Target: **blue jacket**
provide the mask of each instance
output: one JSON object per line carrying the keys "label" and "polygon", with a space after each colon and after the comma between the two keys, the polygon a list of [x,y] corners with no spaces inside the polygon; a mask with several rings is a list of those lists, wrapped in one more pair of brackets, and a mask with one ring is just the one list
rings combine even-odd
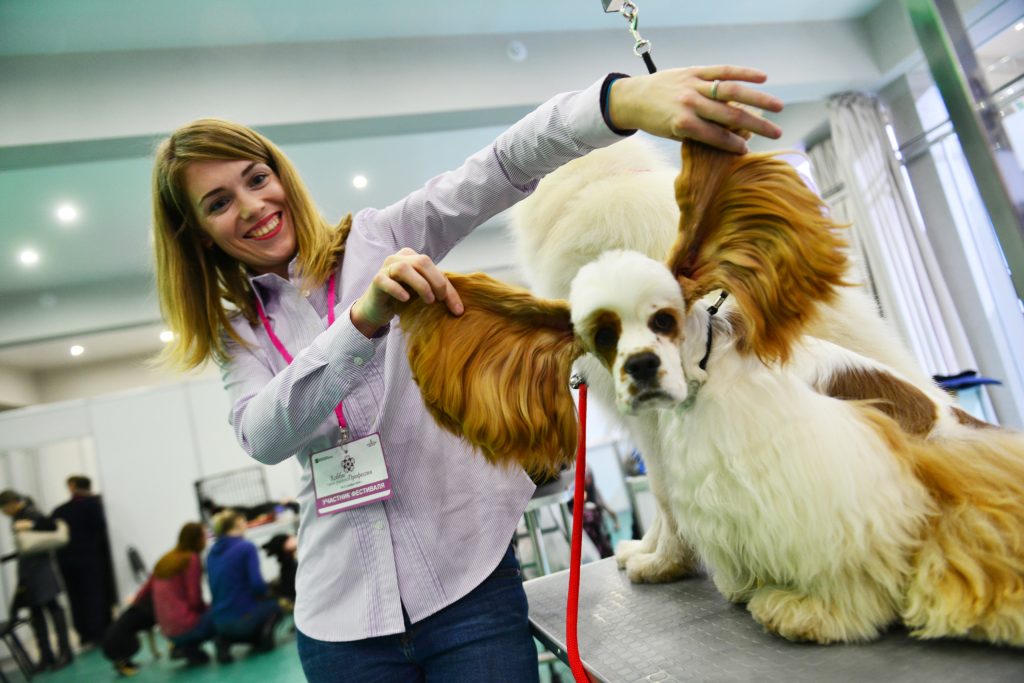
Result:
{"label": "blue jacket", "polygon": [[247,614],[267,592],[267,587],[261,575],[258,554],[255,545],[241,537],[233,536],[224,536],[217,540],[209,552],[207,559],[207,574],[212,597],[211,607],[214,623],[218,625],[233,622]]}

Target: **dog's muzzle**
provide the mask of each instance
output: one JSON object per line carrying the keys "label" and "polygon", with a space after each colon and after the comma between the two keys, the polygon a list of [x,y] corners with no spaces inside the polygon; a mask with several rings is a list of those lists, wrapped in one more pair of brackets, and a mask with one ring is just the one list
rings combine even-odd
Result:
{"label": "dog's muzzle", "polygon": [[655,354],[651,352],[641,352],[630,357],[623,363],[623,370],[628,375],[639,385],[648,385],[657,378],[661,363],[660,358]]}

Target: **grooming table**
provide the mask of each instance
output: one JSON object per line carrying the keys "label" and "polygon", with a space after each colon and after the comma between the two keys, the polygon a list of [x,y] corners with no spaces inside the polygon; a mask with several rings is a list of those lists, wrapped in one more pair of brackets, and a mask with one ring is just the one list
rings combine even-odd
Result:
{"label": "grooming table", "polygon": [[[870,644],[825,646],[791,642],[764,632],[743,607],[729,603],[706,577],[665,584],[635,586],[617,566],[614,557],[582,566],[578,633],[581,658],[589,673],[605,683],[700,681],[870,682],[949,681],[976,683],[995,681],[1024,681],[1024,651],[956,640],[921,641],[910,638],[903,629],[896,629]],[[568,570],[525,582],[533,635],[566,663],[565,625]]]}

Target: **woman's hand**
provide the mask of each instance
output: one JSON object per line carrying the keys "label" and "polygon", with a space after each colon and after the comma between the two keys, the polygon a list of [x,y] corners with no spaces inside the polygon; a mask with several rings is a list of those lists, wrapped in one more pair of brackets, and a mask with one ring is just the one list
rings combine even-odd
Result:
{"label": "woman's hand", "polygon": [[690,138],[734,153],[744,153],[748,149],[744,138],[728,129],[743,130],[773,139],[781,136],[781,129],[776,125],[734,103],[772,112],[780,112],[784,104],[777,98],[749,87],[742,83],[764,83],[767,77],[765,73],[757,69],[727,65],[672,69],[638,77],[621,78],[613,82],[609,94],[609,116],[615,127],[622,129],[639,129],[658,136],[679,140]]}
{"label": "woman's hand", "polygon": [[14,531],[26,531],[34,529],[34,521],[27,519],[23,519],[14,521],[13,526]]}
{"label": "woman's hand", "polygon": [[427,303],[443,301],[454,315],[461,315],[464,309],[460,298],[444,274],[429,257],[408,248],[404,248],[394,254],[387,257],[366,291],[351,307],[350,317],[355,327],[367,337],[371,337],[394,317],[397,302],[408,302],[414,293]]}

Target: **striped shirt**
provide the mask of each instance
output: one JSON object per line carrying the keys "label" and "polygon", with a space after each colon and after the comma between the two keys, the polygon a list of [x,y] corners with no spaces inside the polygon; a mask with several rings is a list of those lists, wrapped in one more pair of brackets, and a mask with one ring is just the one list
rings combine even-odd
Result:
{"label": "striped shirt", "polygon": [[[438,261],[467,234],[490,217],[529,195],[543,176],[568,161],[621,138],[605,124],[600,107],[602,81],[583,91],[559,95],[540,106],[455,170],[436,176],[420,189],[385,209],[365,209],[356,214],[337,278],[336,324],[327,328],[327,286],[302,293],[291,262],[288,281],[275,274],[256,275],[250,281],[278,337],[294,358],[290,366],[278,353],[263,327],[239,319],[235,329],[250,347],[229,343],[230,360],[221,369],[232,406],[230,420],[243,447],[255,460],[269,465],[296,456],[303,470],[298,497],[301,506],[295,620],[302,633],[323,641],[349,641],[404,632],[402,605],[414,624],[470,593],[496,567],[506,549],[535,486],[521,470],[494,468],[464,442],[440,429],[429,416],[411,376],[403,335],[396,324],[375,339],[367,339],[350,324],[349,307],[365,290],[387,256],[407,246]],[[344,398],[344,414],[354,439],[379,432],[393,490],[391,499],[319,518],[316,513],[309,455],[330,447],[339,429],[333,409]]]}

